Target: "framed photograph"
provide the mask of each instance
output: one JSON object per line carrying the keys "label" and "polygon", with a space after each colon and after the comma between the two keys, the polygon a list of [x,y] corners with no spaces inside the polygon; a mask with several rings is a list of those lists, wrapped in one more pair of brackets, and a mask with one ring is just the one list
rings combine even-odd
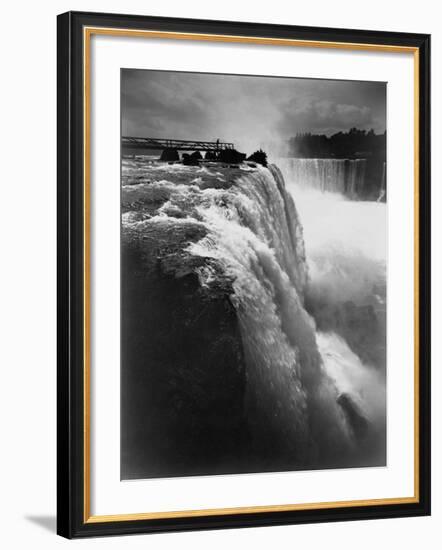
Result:
{"label": "framed photograph", "polygon": [[430,43],[429,35],[121,15],[71,12],[58,16],[58,533],[66,538],[139,533],[426,515],[430,513]]}

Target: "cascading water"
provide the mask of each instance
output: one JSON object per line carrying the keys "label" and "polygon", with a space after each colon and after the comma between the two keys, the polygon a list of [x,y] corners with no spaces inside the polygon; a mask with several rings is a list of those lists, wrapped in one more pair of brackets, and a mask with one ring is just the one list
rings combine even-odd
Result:
{"label": "cascading water", "polygon": [[[373,453],[379,457],[385,455],[386,379],[386,205],[382,202],[349,200],[348,193],[342,193],[342,172],[336,169],[336,161],[329,161],[328,175],[341,180],[329,183],[327,190],[317,185],[317,165],[313,162],[299,162],[300,159],[291,159],[281,163],[288,190],[294,199],[303,225],[309,278],[309,283],[306,289],[306,307],[316,321],[317,342],[325,370],[336,386],[341,396],[340,403],[344,407],[349,396],[369,420],[372,430],[371,435],[364,434],[364,423],[357,421],[353,427],[355,437],[365,435],[359,443],[364,450],[370,447]],[[355,176],[360,165],[353,164],[355,170],[350,181],[354,182],[362,175]],[[300,165],[305,174],[299,170]]]}
{"label": "cascading water", "polygon": [[[290,453],[294,464],[311,467],[325,465],[331,461],[330,450],[349,446],[348,431],[342,412],[337,404],[338,392],[323,370],[315,339],[314,323],[303,307],[303,295],[307,277],[302,229],[293,200],[287,193],[280,171],[273,167],[249,173],[238,180],[234,186],[226,192],[210,193],[210,199],[197,208],[199,217],[209,230],[207,236],[188,248],[192,254],[213,258],[221,264],[223,271],[232,277],[234,292],[233,301],[238,311],[248,367],[248,415],[255,441],[255,449],[261,457],[266,451],[272,457],[278,449],[285,458]],[[214,275],[205,270],[201,274],[201,284],[206,285],[215,280]],[[266,449],[260,448],[260,441],[264,442]]]}
{"label": "cascading water", "polygon": [[345,194],[349,197],[354,198],[358,198],[364,186],[365,177],[366,163],[365,159],[361,159],[359,160],[346,160],[346,187]]}
{"label": "cascading water", "polygon": [[[153,214],[128,211],[123,216],[123,230],[148,234],[159,226],[166,229],[162,234],[201,232],[202,237],[187,244],[177,258],[197,274],[201,287],[215,292],[223,277],[231,282],[233,292],[231,298],[238,317],[246,362],[246,394],[244,414],[250,431],[252,452],[247,458],[252,470],[255,456],[260,469],[289,469],[343,467],[383,463],[385,447],[380,436],[382,417],[378,406],[366,398],[365,381],[369,380],[381,402],[382,375],[370,368],[350,349],[344,329],[340,334],[322,322],[318,330],[314,299],[320,295],[323,305],[321,311],[335,314],[333,299],[348,291],[341,274],[356,296],[363,286],[351,281],[355,267],[349,260],[338,266],[331,255],[321,254],[323,242],[314,231],[331,233],[326,220],[338,225],[340,211],[323,212],[324,218],[312,223],[311,203],[305,200],[305,181],[316,182],[319,173],[321,194],[331,189],[341,192],[343,173],[349,172],[343,162],[337,161],[328,166],[319,161],[302,162],[298,160],[289,164],[290,173],[283,175],[276,166],[238,169],[233,173],[213,167],[153,166],[147,168],[140,183],[123,186],[123,199],[131,207],[146,201],[162,204]],[[362,163],[345,177],[356,190]],[[382,302],[382,267],[376,268],[374,277],[380,285],[376,295]],[[194,265],[186,256],[201,260]],[[184,271],[173,260],[173,269]],[[304,246],[303,223],[305,232],[307,250]],[[349,237],[357,241],[357,237],[350,231]],[[355,308],[361,306],[355,297]]]}

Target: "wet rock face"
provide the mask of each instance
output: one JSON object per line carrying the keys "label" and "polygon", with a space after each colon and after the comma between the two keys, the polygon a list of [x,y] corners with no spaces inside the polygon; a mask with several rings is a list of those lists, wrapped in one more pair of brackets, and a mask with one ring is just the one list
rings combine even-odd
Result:
{"label": "wet rock face", "polygon": [[174,472],[183,475],[222,471],[237,467],[241,457],[241,443],[244,439],[243,409],[245,376],[241,342],[235,312],[229,298],[229,288],[220,288],[218,293],[207,294],[201,289],[196,275],[183,265],[177,276],[170,272],[167,261],[146,256],[138,245],[123,248],[122,299],[124,306],[122,330],[122,401],[122,420],[123,448],[128,451],[122,458],[122,477],[127,478],[169,476]]}
{"label": "wet rock face", "polygon": [[156,193],[148,187],[138,194],[136,184],[123,197],[123,216],[131,222],[122,227],[121,288],[122,317],[121,332],[121,401],[121,474],[123,479],[221,473],[243,469],[243,447],[248,439],[247,428],[244,420],[245,368],[241,338],[236,313],[230,299],[232,292],[231,281],[221,273],[216,274],[217,284],[208,289],[200,285],[196,271],[208,267],[215,273],[217,268],[211,259],[192,256],[186,250],[190,243],[199,241],[207,232],[201,224],[184,222],[180,217],[166,223],[148,223],[168,200],[168,192]]}

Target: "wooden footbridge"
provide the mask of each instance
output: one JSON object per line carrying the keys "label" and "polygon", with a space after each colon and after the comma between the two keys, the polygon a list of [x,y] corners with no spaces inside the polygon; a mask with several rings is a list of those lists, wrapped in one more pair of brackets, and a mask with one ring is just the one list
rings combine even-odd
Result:
{"label": "wooden footbridge", "polygon": [[209,151],[213,152],[217,152],[228,149],[234,149],[234,144],[218,140],[214,141],[201,141],[189,140],[169,139],[159,138],[137,137],[122,137],[122,145],[123,149],[163,150],[166,149],[175,149],[179,151],[201,151],[205,152]]}

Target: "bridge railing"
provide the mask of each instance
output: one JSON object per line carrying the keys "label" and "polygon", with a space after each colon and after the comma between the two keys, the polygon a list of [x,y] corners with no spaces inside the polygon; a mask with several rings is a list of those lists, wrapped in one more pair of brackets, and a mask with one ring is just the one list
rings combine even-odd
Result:
{"label": "bridge railing", "polygon": [[125,147],[162,150],[166,148],[171,148],[183,151],[218,151],[228,149],[234,149],[234,144],[229,142],[213,141],[184,140],[176,139],[153,138],[124,136],[122,139],[122,146]]}

